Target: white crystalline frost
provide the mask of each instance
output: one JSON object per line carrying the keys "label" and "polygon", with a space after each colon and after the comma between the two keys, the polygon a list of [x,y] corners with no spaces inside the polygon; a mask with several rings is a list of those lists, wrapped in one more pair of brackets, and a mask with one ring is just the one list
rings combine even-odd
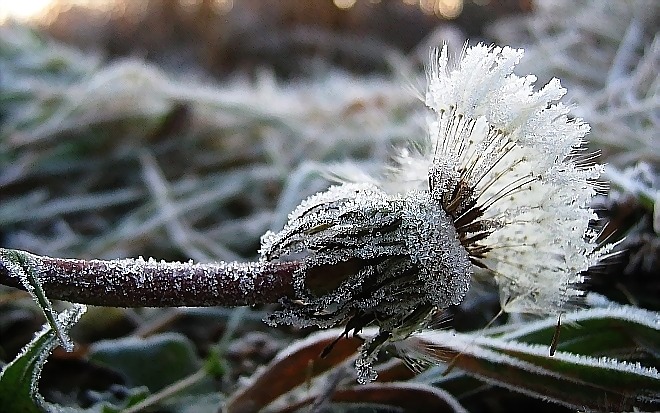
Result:
{"label": "white crystalline frost", "polygon": [[406,238],[410,256],[413,262],[421,265],[420,277],[424,282],[428,296],[433,304],[440,308],[446,308],[452,305],[459,305],[467,292],[472,274],[472,268],[467,252],[461,245],[457,238],[456,231],[450,218],[430,196],[428,192],[412,191],[405,195],[406,202],[403,215]]}
{"label": "white crystalline frost", "polygon": [[383,186],[399,189],[404,181],[413,186],[423,184],[429,179],[428,174],[420,173],[417,164],[431,164],[430,172],[437,177],[436,191],[453,191],[462,179],[474,190],[471,199],[484,208],[481,219],[496,229],[478,244],[489,249],[479,261],[488,267],[500,287],[502,308],[507,312],[558,313],[571,298],[580,295],[581,272],[597,262],[607,249],[598,249],[589,222],[597,217],[588,206],[596,191],[594,183],[602,171],[601,165],[582,165],[575,157],[590,127],[578,119],[569,119],[569,108],[557,102],[566,92],[555,78],[537,92],[533,90],[534,76],[519,77],[512,72],[524,50],[479,45],[465,49],[458,63],[450,64],[446,47],[433,53],[425,102],[432,112],[429,121],[429,140],[426,152],[401,154],[398,158],[399,166]]}

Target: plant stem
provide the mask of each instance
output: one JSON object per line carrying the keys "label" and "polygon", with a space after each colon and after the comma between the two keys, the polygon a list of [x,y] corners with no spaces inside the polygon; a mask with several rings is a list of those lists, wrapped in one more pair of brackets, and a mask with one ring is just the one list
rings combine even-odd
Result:
{"label": "plant stem", "polygon": [[23,262],[33,262],[46,295],[50,298],[91,305],[121,307],[212,306],[236,306],[275,303],[282,297],[294,297],[293,274],[300,264],[296,262],[270,262],[224,263],[203,264],[157,261],[152,259],[88,260],[51,258],[22,251],[0,249],[0,284],[25,289],[19,277],[11,271],[12,265],[8,260],[12,253],[26,256],[31,259]]}

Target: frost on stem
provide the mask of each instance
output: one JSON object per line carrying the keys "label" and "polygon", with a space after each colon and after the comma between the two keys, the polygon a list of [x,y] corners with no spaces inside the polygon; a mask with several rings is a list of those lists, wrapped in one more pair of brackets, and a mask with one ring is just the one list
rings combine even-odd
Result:
{"label": "frost on stem", "polygon": [[380,327],[379,334],[363,344],[356,365],[360,382],[368,382],[375,378],[372,362],[379,347],[389,341],[403,339],[424,326],[434,311],[460,303],[467,291],[472,271],[466,250],[461,246],[449,217],[437,203],[431,201],[429,192],[414,191],[401,195],[389,195],[371,184],[349,184],[335,187],[306,199],[289,217],[288,224],[278,233],[269,232],[262,237],[261,260],[272,261],[301,261],[302,265],[293,276],[297,299],[284,302],[284,308],[267,319],[272,324],[291,324],[302,327],[313,325],[327,327],[346,324],[345,334],[358,332],[365,326],[374,324]]}
{"label": "frost on stem", "polygon": [[223,262],[202,264],[190,262],[168,262],[151,258],[147,259],[87,260],[53,258],[35,255],[22,251],[0,249],[0,283],[37,292],[47,301],[44,292],[51,298],[94,305],[122,307],[203,306],[234,306],[272,303],[285,296],[294,296],[292,274],[298,263],[234,262]]}

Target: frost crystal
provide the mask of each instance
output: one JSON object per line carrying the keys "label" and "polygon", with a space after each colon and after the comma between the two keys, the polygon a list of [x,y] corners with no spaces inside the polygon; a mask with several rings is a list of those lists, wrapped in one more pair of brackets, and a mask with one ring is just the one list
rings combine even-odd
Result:
{"label": "frost crystal", "polygon": [[508,312],[555,314],[561,312],[573,298],[580,296],[581,273],[599,261],[609,248],[598,248],[593,224],[597,217],[588,205],[598,189],[596,182],[603,166],[589,162],[589,155],[581,155],[583,139],[590,127],[580,119],[569,117],[569,108],[557,101],[566,93],[556,78],[537,91],[533,91],[535,76],[520,77],[512,73],[524,50],[478,45],[465,50],[457,63],[450,64],[446,47],[432,53],[425,103],[431,111],[428,120],[429,138],[419,151],[402,151],[395,159],[397,163],[380,186],[390,193],[400,192],[404,186],[422,188],[429,183],[430,192],[452,219],[461,244],[465,247],[473,264],[486,270],[498,284],[502,308]]}
{"label": "frost crystal", "polygon": [[308,198],[290,215],[287,225],[278,233],[268,232],[262,239],[262,260],[300,260],[302,264],[294,282],[299,300],[286,302],[282,311],[271,316],[269,323],[327,327],[346,324],[344,335],[358,332],[367,325],[377,324],[380,332],[362,346],[356,365],[360,382],[372,381],[376,374],[372,364],[381,345],[403,339],[427,325],[433,311],[461,303],[467,291],[475,266],[486,270],[499,286],[502,308],[506,311],[544,314],[561,312],[567,302],[580,294],[581,272],[597,262],[606,249],[598,249],[591,223],[596,217],[588,205],[596,190],[594,182],[603,170],[600,165],[586,163],[578,154],[589,127],[579,119],[568,119],[568,108],[557,102],[566,92],[555,78],[537,92],[533,91],[535,76],[519,77],[512,73],[524,51],[479,45],[465,50],[459,62],[450,67],[446,47],[433,53],[425,102],[429,109],[429,138],[414,151],[404,150],[395,159],[397,166],[390,169],[385,179],[369,178],[369,183],[343,184]]}
{"label": "frost crystal", "polygon": [[441,175],[450,177],[442,194],[449,209],[450,194],[461,191],[461,186],[468,188],[460,199],[467,206],[452,212],[463,242],[475,264],[487,268],[499,284],[502,307],[508,312],[559,313],[570,299],[581,294],[577,287],[583,281],[580,273],[596,262],[605,250],[598,250],[589,222],[597,218],[588,205],[596,190],[595,182],[602,170],[601,166],[580,161],[579,152],[589,127],[579,119],[568,119],[569,108],[556,101],[566,93],[556,78],[535,93],[533,89],[534,76],[518,77],[512,71],[522,56],[523,50],[478,45],[465,51],[460,61],[450,70],[446,48],[433,56],[426,103],[435,115],[429,126],[436,152],[431,155],[435,167],[448,168]]}
{"label": "frost crystal", "polygon": [[378,324],[381,333],[363,346],[356,366],[362,382],[374,380],[375,372],[371,366],[379,347],[387,341],[403,339],[422,327],[435,308],[444,308],[461,302],[467,290],[472,271],[467,252],[460,244],[450,219],[440,206],[430,200],[428,192],[413,191],[400,195],[391,195],[370,184],[345,184],[308,198],[290,215],[288,224],[278,233],[267,233],[262,239],[262,260],[300,260],[302,265],[296,274],[295,285],[297,295],[302,300],[284,303],[284,309],[266,320],[272,324],[330,327],[346,323],[346,333],[359,331],[367,325]]}

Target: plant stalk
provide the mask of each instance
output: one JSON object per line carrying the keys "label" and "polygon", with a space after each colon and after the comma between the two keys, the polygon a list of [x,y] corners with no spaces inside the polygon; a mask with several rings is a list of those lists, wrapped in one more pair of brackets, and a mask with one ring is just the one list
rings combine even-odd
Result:
{"label": "plant stalk", "polygon": [[228,263],[224,262],[205,264],[157,261],[152,259],[87,260],[54,258],[35,255],[24,251],[0,249],[0,284],[26,290],[19,276],[10,270],[16,262],[9,262],[13,257],[22,255],[31,259],[20,261],[33,263],[44,291],[49,298],[84,304],[115,307],[236,306],[277,303],[280,298],[287,297],[294,298],[293,273],[301,265],[297,262],[264,262]]}

